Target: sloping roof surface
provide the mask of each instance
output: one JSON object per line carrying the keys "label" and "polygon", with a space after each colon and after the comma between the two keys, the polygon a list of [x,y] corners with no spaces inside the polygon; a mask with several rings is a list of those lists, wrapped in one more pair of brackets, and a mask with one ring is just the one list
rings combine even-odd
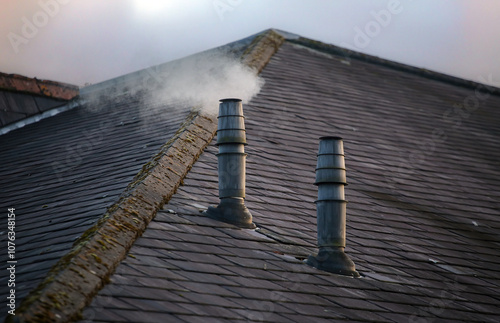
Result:
{"label": "sloping roof surface", "polygon": [[[2,161],[0,165],[0,187],[1,195],[0,206],[4,211],[9,207],[16,207],[16,257],[18,261],[16,275],[16,294],[18,305],[26,295],[41,282],[49,270],[71,247],[73,243],[83,232],[94,224],[117,199],[141,168],[176,131],[189,112],[189,108],[183,109],[159,105],[152,102],[145,104],[141,94],[116,96],[109,96],[101,101],[98,96],[111,94],[110,89],[105,88],[98,91],[96,98],[74,109],[0,136],[0,145],[2,152]],[[1,243],[7,245],[7,220],[0,223]],[[7,295],[8,284],[1,284],[0,294]],[[1,262],[6,262],[7,253],[0,255]],[[6,315],[6,311],[1,311],[0,320]],[[5,309],[5,297],[1,303]]]}
{"label": "sloping roof surface", "polygon": [[[200,212],[210,204],[217,204],[217,149],[213,143],[197,161],[178,192],[152,222],[106,285],[83,313],[84,318],[97,322],[222,322],[226,320],[253,320],[273,322],[384,321],[496,322],[500,314],[500,255],[499,251],[500,131],[500,99],[497,95],[452,85],[381,65],[318,52],[286,42],[261,73],[266,82],[260,94],[244,107],[247,131],[247,205],[259,230],[243,230],[204,217]],[[301,259],[316,252],[316,233],[314,170],[319,136],[342,135],[346,153],[348,214],[346,251],[363,277],[356,279],[334,275],[306,266]]]}

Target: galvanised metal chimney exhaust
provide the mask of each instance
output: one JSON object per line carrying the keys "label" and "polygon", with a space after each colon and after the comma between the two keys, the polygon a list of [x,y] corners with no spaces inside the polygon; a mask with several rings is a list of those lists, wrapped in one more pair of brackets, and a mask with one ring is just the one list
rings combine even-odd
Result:
{"label": "galvanised metal chimney exhaust", "polygon": [[240,99],[222,99],[219,108],[217,137],[217,144],[219,148],[218,159],[219,194],[220,202],[216,208],[210,206],[205,213],[208,217],[221,221],[233,224],[245,228],[255,228],[256,226],[252,222],[252,215],[244,204],[245,192],[245,180],[246,154],[244,150],[244,145],[246,145],[246,134],[242,104]]}
{"label": "galvanised metal chimney exhaust", "polygon": [[337,274],[350,276],[359,277],[359,273],[355,269],[355,265],[351,259],[344,253],[346,242],[346,202],[343,188],[346,184],[346,176],[343,145],[342,138],[338,137],[321,137],[320,141],[316,172],[316,179],[315,183],[318,187],[318,200],[316,201],[317,213],[317,230],[319,253],[315,256],[309,256],[307,260],[307,264],[318,269]]}

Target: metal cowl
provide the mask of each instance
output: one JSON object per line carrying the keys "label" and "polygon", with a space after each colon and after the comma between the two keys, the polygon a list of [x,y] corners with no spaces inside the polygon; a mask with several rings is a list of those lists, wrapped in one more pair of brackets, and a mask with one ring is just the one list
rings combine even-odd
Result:
{"label": "metal cowl", "polygon": [[217,136],[217,145],[233,143],[242,144],[246,145],[246,134],[242,104],[240,99],[222,99],[219,108],[218,125]]}
{"label": "metal cowl", "polygon": [[217,139],[217,144],[220,152],[217,154],[218,162],[219,194],[220,202],[217,207],[209,207],[205,214],[211,218],[246,228],[256,228],[252,221],[252,215],[246,207],[244,203],[245,193],[245,184],[246,154],[244,150],[244,145],[246,145],[246,134],[243,111],[241,100],[237,99],[225,99],[220,102],[219,109]]}
{"label": "metal cowl", "polygon": [[345,254],[344,250],[346,243],[346,209],[347,201],[345,200],[344,187],[346,184],[346,175],[343,146],[342,138],[338,137],[321,137],[320,141],[316,171],[316,179],[315,183],[318,187],[318,200],[316,201],[317,215],[317,234],[319,251],[316,256],[310,256],[307,260],[307,264],[321,270],[331,272],[336,274],[359,277],[359,273],[355,270],[355,266],[351,259]]}

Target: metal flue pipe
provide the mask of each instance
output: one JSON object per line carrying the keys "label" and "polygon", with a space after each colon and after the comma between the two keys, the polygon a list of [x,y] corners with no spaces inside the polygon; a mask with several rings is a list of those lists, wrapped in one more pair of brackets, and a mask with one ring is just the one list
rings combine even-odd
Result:
{"label": "metal flue pipe", "polygon": [[246,145],[246,134],[242,104],[240,99],[222,99],[219,108],[217,137],[217,144],[219,149],[218,160],[219,194],[220,202],[217,207],[209,207],[205,214],[211,218],[246,228],[256,228],[252,221],[252,215],[244,204],[245,192],[245,180],[246,154],[244,150],[244,145]]}
{"label": "metal flue pipe", "polygon": [[318,200],[316,201],[317,213],[317,230],[319,253],[315,256],[309,256],[307,264],[318,269],[338,274],[359,277],[359,273],[355,270],[355,266],[352,260],[345,254],[344,249],[346,245],[346,202],[344,192],[344,186],[347,185],[342,137],[321,137],[320,142],[317,162],[315,186],[318,185]]}

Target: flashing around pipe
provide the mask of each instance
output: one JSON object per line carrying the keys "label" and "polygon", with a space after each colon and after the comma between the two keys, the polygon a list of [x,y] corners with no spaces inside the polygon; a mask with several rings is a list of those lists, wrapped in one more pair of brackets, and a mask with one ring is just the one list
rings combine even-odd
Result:
{"label": "flashing around pipe", "polygon": [[245,228],[255,228],[256,226],[252,222],[252,216],[250,212],[244,204],[245,192],[245,178],[246,154],[244,151],[244,145],[246,145],[246,136],[243,111],[241,100],[237,99],[222,99],[219,108],[217,137],[217,144],[219,148],[218,159],[219,194],[220,202],[217,207],[209,207],[205,214],[210,218],[239,226]]}
{"label": "flashing around pipe", "polygon": [[315,268],[337,274],[355,277],[360,277],[359,273],[355,269],[355,265],[351,259],[345,254],[344,250],[346,243],[346,206],[347,202],[344,195],[344,186],[347,185],[346,180],[346,176],[343,145],[342,138],[338,137],[321,137],[317,162],[315,183],[318,187],[318,200],[316,201],[317,213],[317,229],[319,253],[315,256],[309,256],[306,263]]}

